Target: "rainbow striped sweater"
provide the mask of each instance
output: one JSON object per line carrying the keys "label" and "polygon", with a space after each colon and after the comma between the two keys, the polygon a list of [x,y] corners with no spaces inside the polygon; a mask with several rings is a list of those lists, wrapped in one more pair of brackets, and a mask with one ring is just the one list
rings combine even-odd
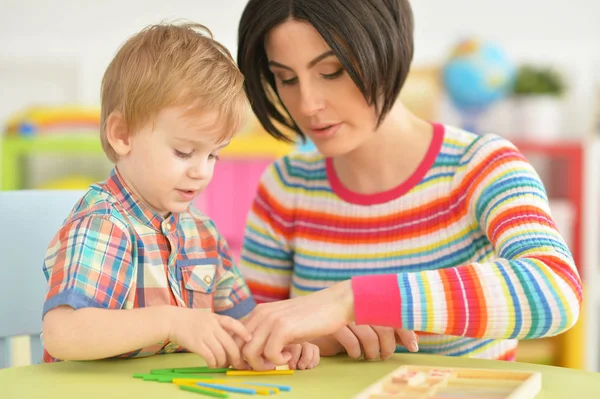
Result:
{"label": "rainbow striped sweater", "polygon": [[248,220],[240,267],[257,302],[273,301],[310,293],[343,280],[352,279],[357,323],[390,326],[418,331],[420,352],[446,355],[511,360],[516,356],[517,340],[556,335],[570,328],[578,318],[582,297],[582,284],[571,254],[552,219],[545,190],[534,169],[511,143],[495,135],[478,136],[449,126],[434,125],[434,136],[427,154],[412,176],[399,186],[386,192],[368,195],[351,192],[337,178],[331,161],[316,153],[294,153],[275,162],[263,174]]}

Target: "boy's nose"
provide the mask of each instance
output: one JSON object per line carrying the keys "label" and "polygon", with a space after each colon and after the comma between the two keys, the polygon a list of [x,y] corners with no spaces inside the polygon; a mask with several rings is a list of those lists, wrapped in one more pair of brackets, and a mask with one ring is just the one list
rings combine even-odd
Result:
{"label": "boy's nose", "polygon": [[209,166],[205,163],[204,163],[200,165],[196,165],[192,167],[188,170],[188,176],[193,179],[198,180],[203,180],[207,179],[210,175],[210,170]]}

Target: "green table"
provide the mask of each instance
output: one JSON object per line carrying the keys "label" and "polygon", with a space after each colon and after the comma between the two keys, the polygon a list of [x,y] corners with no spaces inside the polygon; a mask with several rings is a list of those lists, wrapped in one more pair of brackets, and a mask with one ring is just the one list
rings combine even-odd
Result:
{"label": "green table", "polygon": [[[151,369],[202,366],[204,361],[192,354],[172,354],[140,359],[86,362],[63,362],[0,370],[0,398],[5,399],[96,399],[138,398],[149,399],[202,398],[206,396],[181,391],[173,384],[144,381],[132,377],[133,373],[147,372]],[[284,399],[309,398],[349,398],[397,367],[406,364],[460,367],[475,367],[516,370],[533,370],[542,372],[543,389],[537,399],[562,399],[566,398],[589,399],[600,399],[600,374],[568,369],[528,364],[446,357],[426,355],[397,354],[385,362],[374,362],[354,361],[346,356],[323,358],[320,366],[315,369],[306,371],[296,371],[294,376],[244,377],[244,379],[292,386],[292,392],[282,392],[274,397]],[[248,395],[231,395],[230,398],[248,398]]]}

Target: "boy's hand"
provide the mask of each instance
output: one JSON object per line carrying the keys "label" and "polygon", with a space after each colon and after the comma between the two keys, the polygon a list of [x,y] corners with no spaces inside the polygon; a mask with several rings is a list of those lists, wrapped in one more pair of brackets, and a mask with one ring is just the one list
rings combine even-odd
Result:
{"label": "boy's hand", "polygon": [[[289,369],[297,369],[301,370],[314,368],[318,366],[320,362],[320,347],[315,343],[305,342],[301,344],[291,344],[284,346],[283,351],[288,353],[292,356],[288,362]],[[245,343],[239,336],[235,336],[233,339],[241,352]],[[245,361],[240,365],[233,367],[237,369],[250,369],[250,366]],[[270,365],[269,368],[274,369],[275,365],[267,361],[265,363]]]}
{"label": "boy's hand", "polygon": [[230,365],[236,368],[244,369],[248,367],[243,358],[240,350],[236,344],[232,335],[239,336],[243,342],[250,342],[251,335],[243,324],[233,318],[195,309],[173,307],[170,319],[168,339],[176,343],[190,351],[199,355],[203,358],[209,367],[226,367]]}
{"label": "boy's hand", "polygon": [[302,370],[316,368],[320,362],[320,350],[318,346],[312,343],[305,342],[301,344],[292,344],[284,346],[284,351],[291,353],[291,358],[288,363],[289,368],[293,370],[296,369]]}

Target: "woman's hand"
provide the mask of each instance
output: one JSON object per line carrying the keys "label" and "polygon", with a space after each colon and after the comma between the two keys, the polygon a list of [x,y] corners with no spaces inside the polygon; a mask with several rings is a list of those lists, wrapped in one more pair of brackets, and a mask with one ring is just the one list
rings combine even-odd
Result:
{"label": "woman's hand", "polygon": [[253,339],[243,347],[243,355],[253,370],[270,370],[276,365],[286,365],[292,356],[285,348],[286,344],[299,343],[334,333],[353,321],[354,315],[354,306],[351,282],[349,280],[306,296],[287,300],[262,304],[258,305],[244,322]]}
{"label": "woman's hand", "polygon": [[398,329],[387,327],[367,325],[357,325],[351,322],[348,326],[344,327],[333,334],[333,338],[344,348],[349,356],[357,359],[364,355],[364,360],[385,360],[392,356],[395,351],[397,344],[405,346],[410,352],[418,352],[417,336],[413,331]]}

